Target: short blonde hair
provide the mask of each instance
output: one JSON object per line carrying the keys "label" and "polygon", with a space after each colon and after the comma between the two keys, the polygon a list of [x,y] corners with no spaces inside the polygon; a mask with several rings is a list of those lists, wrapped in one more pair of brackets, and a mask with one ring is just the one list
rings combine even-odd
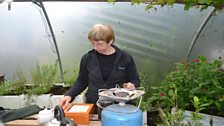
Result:
{"label": "short blonde hair", "polygon": [[88,34],[88,38],[91,42],[91,40],[98,41],[105,41],[107,43],[112,42],[110,41],[114,41],[111,43],[114,43],[115,39],[115,37],[113,29],[112,30],[111,26],[102,24],[95,24],[90,30]]}

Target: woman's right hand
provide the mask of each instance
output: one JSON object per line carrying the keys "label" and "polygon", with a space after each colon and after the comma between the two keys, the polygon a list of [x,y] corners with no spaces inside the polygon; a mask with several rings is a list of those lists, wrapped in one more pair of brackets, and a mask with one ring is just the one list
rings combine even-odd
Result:
{"label": "woman's right hand", "polygon": [[64,97],[60,100],[60,101],[59,105],[65,110],[68,106],[71,101],[71,97],[70,96],[66,96]]}

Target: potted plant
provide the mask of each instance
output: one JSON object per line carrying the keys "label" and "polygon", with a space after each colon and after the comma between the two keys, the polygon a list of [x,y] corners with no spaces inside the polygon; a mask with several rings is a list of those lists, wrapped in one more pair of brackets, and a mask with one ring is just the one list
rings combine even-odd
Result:
{"label": "potted plant", "polygon": [[[31,80],[31,84],[27,84],[27,80],[23,72],[20,68],[17,68],[16,72],[15,72],[13,80],[10,80],[6,81],[0,85],[0,98],[1,102],[0,106],[11,108],[13,109],[25,106],[32,104],[37,104],[41,106],[50,107],[54,104],[58,103],[58,101],[69,88],[72,85],[68,82],[70,82],[74,81],[78,74],[77,67],[75,67],[74,72],[73,70],[72,75],[68,75],[68,71],[63,74],[67,76],[65,76],[66,84],[60,83],[56,83],[60,81],[58,81],[58,65],[57,61],[53,64],[48,64],[42,65],[36,64],[35,68],[34,68],[29,72],[32,76]],[[84,102],[84,95],[79,95],[76,99],[75,101]],[[11,103],[7,101],[10,99]]]}
{"label": "potted plant", "polygon": [[196,96],[200,100],[200,104],[203,105],[203,109],[200,109],[201,114],[202,113],[224,117],[224,72],[222,68],[222,64],[223,64],[221,60],[215,60],[211,62],[207,61],[205,57],[199,55],[198,59],[193,60],[193,62],[189,63],[177,63],[175,68],[166,76],[159,87],[154,87],[152,88],[158,91],[151,96],[148,100],[152,106],[156,106],[161,112],[165,120],[162,120],[167,124],[175,124],[175,121],[183,119],[180,115],[183,115],[183,110],[197,111],[196,110],[195,106],[192,101]]}

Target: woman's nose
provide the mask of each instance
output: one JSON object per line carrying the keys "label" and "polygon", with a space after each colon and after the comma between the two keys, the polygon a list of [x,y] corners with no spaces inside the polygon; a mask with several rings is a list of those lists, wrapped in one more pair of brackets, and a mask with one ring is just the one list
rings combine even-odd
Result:
{"label": "woman's nose", "polygon": [[94,45],[93,43],[93,47],[96,51],[99,47],[99,46],[96,42]]}

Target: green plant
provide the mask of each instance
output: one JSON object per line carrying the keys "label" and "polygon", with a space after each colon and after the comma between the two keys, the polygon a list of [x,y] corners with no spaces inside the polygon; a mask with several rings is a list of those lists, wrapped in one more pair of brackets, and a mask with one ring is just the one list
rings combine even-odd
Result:
{"label": "green plant", "polygon": [[180,109],[173,107],[171,111],[171,112],[164,111],[161,107],[158,108],[160,119],[161,117],[162,123],[158,124],[158,126],[190,126],[190,123],[186,122],[184,119],[185,117],[183,115],[183,111]]}
{"label": "green plant", "polygon": [[0,95],[7,95],[12,93],[13,87],[12,88],[13,83],[8,81],[5,82],[0,85]]}
{"label": "green plant", "polygon": [[214,115],[224,116],[224,93],[223,95],[224,89],[224,72],[221,68],[222,62],[221,60],[215,60],[211,62],[207,61],[205,57],[200,56],[191,63],[177,63],[175,69],[170,72],[164,79],[159,87],[152,87],[158,91],[154,94],[149,98],[148,98],[152,105],[153,106],[161,107],[166,113],[170,113],[173,107],[177,107],[180,109],[185,109],[194,111],[198,108],[195,108],[195,104],[192,103],[192,99],[196,96],[200,99],[200,104],[205,104],[209,103],[209,106],[203,106],[204,108],[201,112]]}
{"label": "green plant", "polygon": [[35,84],[33,88],[27,89],[27,94],[35,94],[37,95],[46,93],[53,87],[55,82],[54,82],[57,76],[58,68],[58,63],[56,60],[55,63],[52,65],[44,65],[40,66],[39,64],[36,64],[36,68],[31,70],[32,80],[33,83]]}
{"label": "green plant", "polygon": [[6,81],[0,85],[0,95],[6,95],[17,94],[21,94],[25,92],[26,88],[25,84],[27,81],[20,67],[19,66],[16,70],[16,71],[13,76],[14,80],[12,81]]}
{"label": "green plant", "polygon": [[48,65],[48,64],[40,66],[37,62],[36,67],[36,68],[31,70],[32,80],[33,83],[36,84],[52,84],[54,81],[58,71],[58,63],[56,60],[55,63],[52,65]]}
{"label": "green plant", "polygon": [[[187,10],[188,10],[193,7],[200,8],[201,10],[205,10],[206,9],[210,6],[212,6],[216,9],[214,10],[222,10],[224,6],[224,1],[222,0],[130,0],[131,2],[131,4],[138,4],[143,3],[147,4],[146,8],[147,10],[152,8],[156,9],[157,8],[153,5],[159,5],[163,7],[163,6],[168,5],[166,6],[171,6],[171,8],[174,4],[175,3],[180,3],[184,5],[184,9]],[[116,0],[106,0],[109,2],[116,2]]]}
{"label": "green plant", "polygon": [[55,63],[52,65],[43,65],[41,66],[38,64],[37,63],[35,68],[31,70],[32,79],[32,83],[35,85],[27,85],[27,80],[22,71],[21,68],[17,68],[17,69],[14,75],[14,79],[11,81],[6,81],[2,84],[0,86],[0,95],[17,95],[24,94],[33,95],[38,95],[46,93],[48,93],[54,85],[58,76],[57,77],[58,67],[58,63],[56,60]]}
{"label": "green plant", "polygon": [[145,95],[144,93],[143,98],[141,102],[141,107],[140,105],[141,110],[145,111],[149,111],[154,110],[150,107],[152,106],[151,102],[148,98],[153,94],[153,90],[151,88],[152,85],[158,83],[158,80],[153,78],[156,78],[152,76],[151,75],[149,79],[148,75],[145,72],[141,71],[139,73],[141,87],[143,87],[145,92]]}
{"label": "green plant", "polygon": [[16,70],[16,72],[13,77],[14,77],[14,80],[11,86],[13,87],[12,92],[14,94],[20,94],[24,92],[25,92],[26,88],[25,84],[27,83],[26,77],[25,76],[22,71],[20,67],[19,66]]}
{"label": "green plant", "polygon": [[195,126],[200,126],[203,124],[199,123],[200,118],[201,120],[202,118],[202,117],[199,113],[199,111],[203,110],[204,108],[205,110],[205,107],[210,105],[210,103],[201,104],[201,103],[198,97],[197,96],[193,96],[195,97],[193,98],[192,103],[195,109],[195,112],[192,112],[191,116],[192,114],[192,120],[194,121],[193,124]]}
{"label": "green plant", "polygon": [[65,81],[65,86],[71,87],[74,83],[77,77],[78,77],[79,69],[77,66],[74,66],[72,73],[70,75],[69,71],[65,71],[64,73]]}

